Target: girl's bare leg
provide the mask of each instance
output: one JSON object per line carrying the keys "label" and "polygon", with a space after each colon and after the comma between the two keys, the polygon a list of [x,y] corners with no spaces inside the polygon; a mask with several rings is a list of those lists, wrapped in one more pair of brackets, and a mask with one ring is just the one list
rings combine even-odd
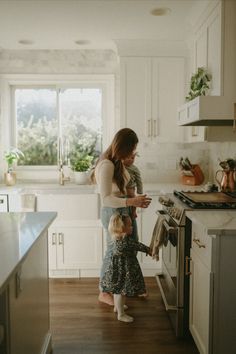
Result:
{"label": "girl's bare leg", "polygon": [[130,316],[125,313],[124,308],[125,297],[120,294],[114,294],[114,301],[115,307],[117,310],[117,317],[119,321],[126,322],[133,322],[133,317]]}

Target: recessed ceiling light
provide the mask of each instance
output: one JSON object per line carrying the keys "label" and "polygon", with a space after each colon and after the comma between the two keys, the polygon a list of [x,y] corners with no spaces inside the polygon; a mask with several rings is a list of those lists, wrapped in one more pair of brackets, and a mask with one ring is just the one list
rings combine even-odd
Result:
{"label": "recessed ceiling light", "polygon": [[25,39],[21,39],[23,40],[19,40],[18,43],[21,44],[26,45],[30,45],[34,44],[34,41]]}
{"label": "recessed ceiling light", "polygon": [[86,45],[90,43],[90,41],[88,40],[75,40],[75,44],[80,45]]}
{"label": "recessed ceiling light", "polygon": [[150,11],[151,15],[156,16],[163,16],[167,15],[171,13],[171,9],[169,8],[154,8],[154,9]]}

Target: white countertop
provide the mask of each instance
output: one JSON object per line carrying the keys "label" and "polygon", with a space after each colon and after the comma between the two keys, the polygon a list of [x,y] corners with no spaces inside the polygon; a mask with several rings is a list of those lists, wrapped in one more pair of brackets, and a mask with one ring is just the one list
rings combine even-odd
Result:
{"label": "white countertop", "polygon": [[38,212],[36,213],[0,213],[0,290],[4,287],[15,270],[23,260],[37,239],[48,227],[56,217],[57,213],[53,212]]}
{"label": "white countertop", "polygon": [[236,210],[205,210],[199,211],[196,210],[192,211],[186,212],[186,216],[193,222],[200,224],[207,230],[208,235],[223,235],[226,233],[235,233],[236,237]]}
{"label": "white countertop", "polygon": [[[38,194],[76,194],[93,193],[97,193],[97,185],[92,185],[88,184],[84,185],[80,185],[73,183],[65,183],[64,185],[60,185],[56,183],[29,183],[18,183],[14,186],[8,187],[0,183],[0,194],[25,194],[29,193]],[[175,190],[182,191],[189,191],[202,190],[204,187],[204,185],[198,186],[193,186],[183,185],[179,183],[144,183],[144,192],[148,194],[159,195],[167,193],[171,193]]]}

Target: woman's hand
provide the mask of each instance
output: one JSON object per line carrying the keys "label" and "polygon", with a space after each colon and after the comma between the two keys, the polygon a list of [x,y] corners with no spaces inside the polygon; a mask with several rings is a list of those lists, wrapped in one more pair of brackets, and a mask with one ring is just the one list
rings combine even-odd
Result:
{"label": "woman's hand", "polygon": [[132,198],[128,198],[127,201],[127,206],[132,206],[136,207],[147,208],[151,202],[152,198],[148,197],[145,193],[144,195],[140,195]]}

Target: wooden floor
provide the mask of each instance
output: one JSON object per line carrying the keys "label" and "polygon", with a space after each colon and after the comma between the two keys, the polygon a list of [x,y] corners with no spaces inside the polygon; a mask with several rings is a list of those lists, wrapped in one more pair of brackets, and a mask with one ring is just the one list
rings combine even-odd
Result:
{"label": "wooden floor", "polygon": [[134,323],[124,323],[117,320],[112,307],[98,302],[97,298],[98,294],[98,279],[94,278],[85,278],[81,279],[50,279],[51,328],[53,339],[53,354],[104,354],[108,353],[115,354],[179,354],[199,354],[192,340],[179,340],[175,337],[162,301],[161,296],[154,277],[145,279],[149,295],[148,299],[134,298],[128,299],[127,304],[129,308],[126,312],[134,317]]}

